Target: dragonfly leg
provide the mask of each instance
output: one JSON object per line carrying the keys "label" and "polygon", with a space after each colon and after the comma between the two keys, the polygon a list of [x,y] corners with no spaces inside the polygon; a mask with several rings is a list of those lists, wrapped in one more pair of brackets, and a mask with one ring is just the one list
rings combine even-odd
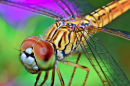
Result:
{"label": "dragonfly leg", "polygon": [[40,73],[38,73],[35,84],[33,85],[36,86],[39,80],[42,73],[41,71]]}
{"label": "dragonfly leg", "polygon": [[54,85],[54,81],[55,73],[55,66],[52,71],[52,74],[51,85],[52,86]]}
{"label": "dragonfly leg", "polygon": [[75,67],[80,68],[87,71],[87,74],[85,80],[83,84],[83,86],[85,86],[89,73],[89,68],[78,64],[67,61],[62,61],[64,60],[60,61],[65,64],[70,65]]}
{"label": "dragonfly leg", "polygon": [[46,71],[46,73],[44,77],[44,81],[39,85],[41,86],[45,83],[48,78],[49,71]]}
{"label": "dragonfly leg", "polygon": [[60,81],[62,86],[65,86],[64,82],[59,69],[57,65],[58,64],[55,64],[55,68],[59,77]]}
{"label": "dragonfly leg", "polygon": [[[69,86],[70,86],[71,83],[76,69],[76,68],[75,66],[72,74],[71,77],[69,84]],[[76,63],[77,65],[79,60],[81,56],[81,53],[83,52],[77,52],[79,53],[75,53],[73,54],[78,54],[78,57]]]}

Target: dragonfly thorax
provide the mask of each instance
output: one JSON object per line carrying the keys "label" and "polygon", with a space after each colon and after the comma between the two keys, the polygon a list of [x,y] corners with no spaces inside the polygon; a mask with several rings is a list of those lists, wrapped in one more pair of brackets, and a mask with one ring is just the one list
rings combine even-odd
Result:
{"label": "dragonfly thorax", "polygon": [[65,21],[56,21],[56,23],[52,26],[48,32],[46,37],[45,39],[51,42],[55,48],[56,54],[56,58],[59,60],[65,59],[64,58],[72,53],[77,49],[78,49],[79,44],[77,38],[76,34],[79,34],[78,37],[79,38],[84,42],[85,40],[82,34],[81,33],[81,32],[85,34],[83,35],[87,36],[85,37],[88,38],[88,32],[91,33],[89,32],[93,33],[92,29],[88,28],[90,27],[90,23],[85,23],[81,21],[77,20],[72,21],[70,20],[65,20],[67,21],[63,20]]}

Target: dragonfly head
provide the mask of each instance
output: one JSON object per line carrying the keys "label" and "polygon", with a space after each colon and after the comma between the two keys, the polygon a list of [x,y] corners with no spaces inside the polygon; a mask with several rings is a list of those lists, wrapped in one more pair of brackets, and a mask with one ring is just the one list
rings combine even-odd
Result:
{"label": "dragonfly head", "polygon": [[22,53],[21,54],[20,59],[28,72],[33,73],[33,74],[38,73],[38,72],[44,70],[42,71],[46,71],[52,69],[54,67],[56,59],[54,55],[54,53],[53,46],[48,42],[40,39],[36,36],[31,36],[29,37],[23,41],[23,43],[21,45],[21,49]]}

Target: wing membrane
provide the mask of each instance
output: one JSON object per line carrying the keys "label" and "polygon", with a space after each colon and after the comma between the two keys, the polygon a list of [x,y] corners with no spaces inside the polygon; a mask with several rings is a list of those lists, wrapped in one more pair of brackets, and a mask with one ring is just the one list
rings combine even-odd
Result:
{"label": "wing membrane", "polygon": [[100,31],[110,34],[120,37],[125,39],[130,40],[130,32],[129,32],[118,30],[111,29],[101,28]]}
{"label": "wing membrane", "polygon": [[12,6],[16,7],[27,10],[33,12],[44,15],[50,17],[55,18],[57,18],[62,17],[60,18],[66,17],[61,13],[57,12],[53,10],[51,10],[42,6],[40,6],[33,4],[21,2],[19,2],[8,0],[0,0],[0,3]]}
{"label": "wing membrane", "polygon": [[[74,18],[79,16],[77,15],[78,13],[78,10],[77,12],[75,6],[66,0],[54,0],[61,8],[66,14],[68,17],[71,17]],[[75,9],[74,10],[74,8],[75,8]]]}
{"label": "wing membrane", "polygon": [[[105,48],[99,41],[97,37],[95,35],[91,35],[91,37],[87,31],[83,29],[83,31],[82,31],[78,29],[79,30],[78,33],[75,31],[76,37],[77,35],[77,40],[78,40],[81,47],[86,56],[95,70],[99,76],[104,85],[115,85],[113,86],[118,85],[116,86],[123,85],[128,85],[126,86],[130,85],[130,82],[129,81],[122,70],[110,54]],[[87,33],[88,37],[89,35],[89,38],[85,38],[87,37],[83,34],[86,33]],[[81,38],[84,38],[85,40],[85,42],[82,41]],[[82,37],[79,38],[78,36],[81,35],[82,33]]]}
{"label": "wing membrane", "polygon": [[[70,2],[73,4],[74,4],[74,9],[75,7],[76,11],[78,11],[77,14],[78,16],[82,15],[82,17],[86,16],[86,15],[91,13],[91,12],[95,11],[95,8],[86,0],[81,0],[83,1],[77,0],[67,0]],[[65,1],[66,0],[64,0],[64,1]]]}
{"label": "wing membrane", "polygon": [[94,11],[94,9],[87,1],[83,0],[84,1],[68,0],[39,0],[35,1],[29,0],[0,0],[0,3],[12,6],[23,9],[43,15],[53,18],[60,18],[58,17],[64,18],[68,18],[70,16],[75,17],[73,18],[78,17],[82,15],[83,16],[93,11]]}

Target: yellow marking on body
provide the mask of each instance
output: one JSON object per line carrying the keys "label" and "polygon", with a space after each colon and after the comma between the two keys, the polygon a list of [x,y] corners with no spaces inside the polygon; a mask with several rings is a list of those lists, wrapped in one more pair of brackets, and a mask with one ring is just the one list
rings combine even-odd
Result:
{"label": "yellow marking on body", "polygon": [[[109,21],[108,17],[109,19],[108,14],[104,8],[102,9],[96,10],[100,15],[99,16],[100,18],[99,27],[102,27],[110,22]],[[98,19],[98,21],[99,21],[99,20]]]}
{"label": "yellow marking on body", "polygon": [[[117,2],[115,3],[113,2],[112,4],[111,2],[109,7],[111,10],[112,15],[112,19],[114,19],[120,15],[122,14],[121,9],[117,6]],[[108,4],[108,5],[109,5],[110,4]]]}
{"label": "yellow marking on body", "polygon": [[86,23],[90,23],[88,22],[90,21],[86,20],[81,21],[85,24]]}
{"label": "yellow marking on body", "polygon": [[106,19],[102,20],[106,23],[104,24],[102,25],[104,26],[108,24],[108,23],[112,21],[112,16],[110,15],[112,15],[110,11],[109,7],[103,6],[104,11],[105,9],[106,15]]}
{"label": "yellow marking on body", "polygon": [[72,43],[73,47],[73,49],[76,48],[77,44],[76,46],[77,39],[76,36],[74,32],[71,32],[70,39],[70,43]]}
{"label": "yellow marking on body", "polygon": [[52,27],[50,28],[46,37],[47,40],[49,41],[52,37],[56,28],[57,28],[56,24],[52,25],[54,26],[50,26]]}
{"label": "yellow marking on body", "polygon": [[[92,12],[91,14],[92,14],[94,18],[96,18],[97,21],[95,22],[97,22],[99,27],[103,26],[102,25],[102,18],[99,13]],[[97,11],[100,9],[96,10]]]}
{"label": "yellow marking on body", "polygon": [[84,17],[86,18],[85,19],[89,20],[89,22],[90,20],[93,26],[98,26],[98,24],[93,16],[88,15]]}
{"label": "yellow marking on body", "polygon": [[130,0],[121,0],[117,2],[120,4],[122,9],[123,9],[123,13],[130,9]]}
{"label": "yellow marking on body", "polygon": [[89,37],[87,33],[88,32],[83,31],[84,36],[82,36],[82,41],[85,41],[84,35],[86,38],[87,39]]}
{"label": "yellow marking on body", "polygon": [[57,56],[60,58],[58,59],[63,59],[62,51],[58,50],[57,51]]}
{"label": "yellow marking on body", "polygon": [[[76,38],[77,39],[75,34],[76,33],[72,32],[70,34],[70,41],[68,45],[66,45],[66,49],[64,50],[65,52],[65,54],[68,54],[72,51],[70,50],[76,47],[76,40],[77,42]],[[73,48],[72,46],[73,44]],[[75,43],[74,44],[74,42],[75,42]]]}
{"label": "yellow marking on body", "polygon": [[75,33],[73,32],[71,32],[70,37],[70,43],[72,43],[73,44],[76,38]]}
{"label": "yellow marking on body", "polygon": [[[69,31],[66,29],[64,29],[60,28],[55,34],[53,38],[53,41],[55,45],[58,50],[62,50],[66,47],[64,46],[69,43],[68,34],[69,36]],[[60,43],[59,44],[59,42],[60,42]],[[59,45],[60,45],[60,46],[59,47]]]}
{"label": "yellow marking on body", "polygon": [[65,45],[69,43],[68,34],[69,36],[69,31],[68,31],[64,33],[62,39],[61,44],[61,48],[65,46]]}
{"label": "yellow marking on body", "polygon": [[70,42],[66,47],[64,51],[66,53],[64,54],[69,54],[71,52],[72,44]]}

